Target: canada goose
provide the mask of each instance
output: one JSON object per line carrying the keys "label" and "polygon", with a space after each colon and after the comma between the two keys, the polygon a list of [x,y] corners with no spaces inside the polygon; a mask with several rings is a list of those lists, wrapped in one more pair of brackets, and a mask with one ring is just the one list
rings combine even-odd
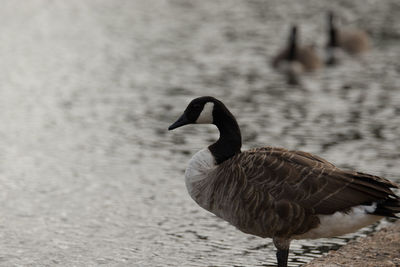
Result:
{"label": "canada goose", "polygon": [[399,188],[396,184],[386,179],[364,173],[342,170],[320,157],[301,151],[290,151],[282,148],[264,147],[241,151],[241,133],[236,119],[221,101],[209,96],[193,99],[178,120],[167,129],[171,130],[189,124],[214,124],[219,129],[220,137],[215,143],[195,154],[190,161],[185,173],[185,181],[188,192],[197,204],[233,225],[243,232],[265,238],[272,238],[277,250],[278,267],[287,266],[290,241],[294,239],[330,237],[346,234],[373,223],[386,216],[396,217],[394,213],[400,212],[400,200],[390,188]]}
{"label": "canada goose", "polygon": [[370,48],[369,38],[366,32],[358,29],[350,30],[342,30],[338,28],[334,13],[329,11],[328,16],[328,36],[327,51],[328,55],[327,62],[328,65],[333,65],[337,63],[338,59],[338,54],[340,49],[346,52],[351,55],[357,55],[362,53],[366,51]]}
{"label": "canada goose", "polygon": [[293,25],[291,29],[288,40],[288,44],[286,48],[278,53],[273,59],[272,64],[273,67],[280,70],[287,75],[287,80],[289,84],[293,84],[295,85],[299,83],[299,75],[304,72],[310,72],[314,71],[322,66],[321,62],[317,54],[313,45],[301,46],[298,45],[298,33],[297,26]]}

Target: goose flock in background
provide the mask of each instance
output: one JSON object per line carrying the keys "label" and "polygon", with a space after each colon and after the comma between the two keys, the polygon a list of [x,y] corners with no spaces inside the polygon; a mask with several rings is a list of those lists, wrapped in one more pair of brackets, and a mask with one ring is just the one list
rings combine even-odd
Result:
{"label": "goose flock in background", "polygon": [[[203,96],[192,100],[178,119],[167,129],[172,130],[190,124],[213,124],[218,128],[220,135],[216,142],[198,152],[191,158],[185,173],[185,182],[189,194],[198,205],[233,225],[242,232],[264,238],[271,238],[277,250],[276,256],[279,267],[287,267],[290,243],[293,239],[311,239],[333,237],[356,231],[385,217],[397,218],[396,213],[400,213],[400,198],[391,190],[400,186],[384,178],[360,172],[343,170],[315,155],[305,152],[267,146],[241,151],[242,141],[240,129],[235,118],[222,101],[210,96]],[[301,73],[315,71],[325,64],[334,65],[339,62],[337,53],[340,49],[354,56],[369,49],[368,35],[359,30],[354,31],[342,30],[338,26],[334,15],[332,11],[328,14],[327,55],[325,62],[318,56],[313,45],[300,45],[298,41],[298,26],[292,25],[286,47],[272,61],[273,67],[282,70],[287,76],[288,84],[298,84]]]}
{"label": "goose flock in background", "polygon": [[327,14],[327,33],[326,60],[322,60],[320,55],[318,55],[316,47],[314,44],[301,45],[299,39],[299,28],[297,25],[293,25],[289,32],[289,36],[286,47],[279,51],[277,55],[272,58],[272,67],[285,75],[287,80],[287,83],[291,85],[300,85],[300,75],[306,72],[313,72],[324,67],[324,62],[328,66],[333,66],[338,64],[344,53],[354,56],[360,55],[370,49],[370,43],[368,35],[365,31],[358,29],[343,29],[338,25],[338,21],[334,13],[332,11]]}

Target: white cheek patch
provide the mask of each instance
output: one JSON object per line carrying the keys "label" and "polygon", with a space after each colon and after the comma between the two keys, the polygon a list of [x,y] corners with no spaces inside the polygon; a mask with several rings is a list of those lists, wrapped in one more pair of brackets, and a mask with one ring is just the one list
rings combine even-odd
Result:
{"label": "white cheek patch", "polygon": [[214,103],[210,102],[209,102],[204,105],[203,109],[198,118],[196,121],[196,123],[201,124],[209,124],[213,123],[213,116],[212,114],[214,106]]}

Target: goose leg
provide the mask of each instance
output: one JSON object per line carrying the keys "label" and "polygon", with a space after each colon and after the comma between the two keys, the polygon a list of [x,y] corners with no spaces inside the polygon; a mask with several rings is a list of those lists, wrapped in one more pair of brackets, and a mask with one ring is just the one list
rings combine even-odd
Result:
{"label": "goose leg", "polygon": [[277,249],[276,258],[277,256],[278,267],[287,267],[288,257],[289,252],[290,240],[285,238],[273,238],[273,240],[274,244]]}
{"label": "goose leg", "polygon": [[287,263],[288,259],[289,250],[282,250],[278,249],[276,254],[278,265],[278,267],[287,267]]}

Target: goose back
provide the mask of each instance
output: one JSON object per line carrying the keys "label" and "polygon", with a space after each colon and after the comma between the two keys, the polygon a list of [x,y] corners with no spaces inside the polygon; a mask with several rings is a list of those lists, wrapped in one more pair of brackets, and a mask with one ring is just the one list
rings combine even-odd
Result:
{"label": "goose back", "polygon": [[341,48],[350,54],[354,55],[357,54],[367,51],[370,47],[368,35],[363,31],[359,30],[355,30],[351,31],[346,31],[340,32],[339,37],[339,43]]}

